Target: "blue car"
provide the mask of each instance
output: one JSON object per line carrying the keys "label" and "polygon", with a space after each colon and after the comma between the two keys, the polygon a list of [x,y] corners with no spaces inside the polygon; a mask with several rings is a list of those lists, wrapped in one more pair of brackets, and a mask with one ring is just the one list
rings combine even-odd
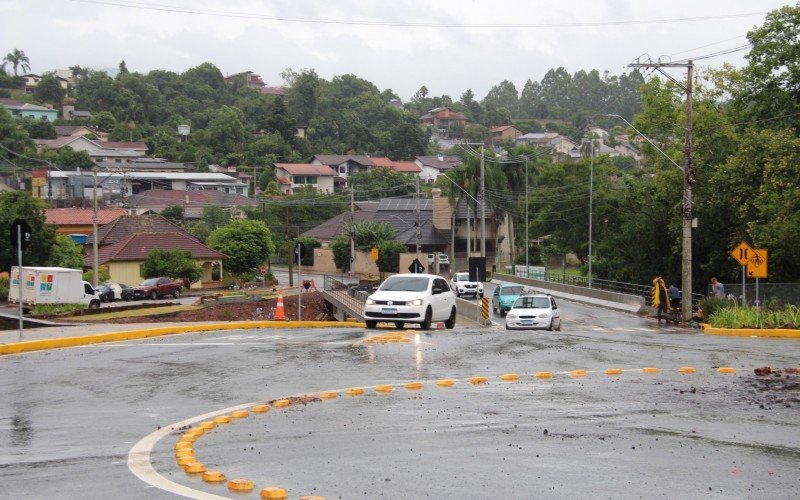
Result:
{"label": "blue car", "polygon": [[516,284],[503,284],[496,287],[492,299],[492,307],[494,312],[498,314],[506,314],[512,307],[515,302],[523,293],[523,286]]}

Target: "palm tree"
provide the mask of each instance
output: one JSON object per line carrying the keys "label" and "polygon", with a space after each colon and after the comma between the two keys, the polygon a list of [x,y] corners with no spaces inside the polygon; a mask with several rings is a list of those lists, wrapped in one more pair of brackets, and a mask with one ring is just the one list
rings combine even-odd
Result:
{"label": "palm tree", "polygon": [[5,67],[5,63],[10,63],[14,70],[14,75],[17,76],[18,74],[18,68],[20,68],[24,71],[30,71],[29,58],[25,55],[24,51],[14,48],[12,52],[8,53],[3,60]]}

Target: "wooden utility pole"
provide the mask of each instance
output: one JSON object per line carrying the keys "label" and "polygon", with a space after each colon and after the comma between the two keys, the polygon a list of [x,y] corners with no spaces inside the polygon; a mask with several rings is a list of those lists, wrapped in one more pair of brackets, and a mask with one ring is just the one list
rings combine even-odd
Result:
{"label": "wooden utility pole", "polygon": [[[693,61],[689,60],[684,63],[637,62],[627,65],[634,68],[654,68],[679,85],[686,91],[686,116],[684,150],[684,180],[682,222],[682,295],[681,309],[682,319],[687,322],[692,315],[692,229],[695,217],[693,203],[693,188],[696,178],[694,166],[692,160],[692,116],[693,94]],[[687,67],[687,82],[685,86],[660,69],[667,67]]]}

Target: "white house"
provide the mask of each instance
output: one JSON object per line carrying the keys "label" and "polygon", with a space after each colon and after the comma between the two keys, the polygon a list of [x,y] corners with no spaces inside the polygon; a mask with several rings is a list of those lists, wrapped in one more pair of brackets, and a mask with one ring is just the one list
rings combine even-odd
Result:
{"label": "white house", "polygon": [[461,164],[461,158],[457,156],[447,156],[440,155],[436,156],[416,156],[414,162],[421,170],[419,176],[421,181],[429,183],[433,183],[439,176]]}
{"label": "white house", "polygon": [[334,180],[336,173],[330,166],[314,164],[284,163],[274,163],[276,176],[280,189],[283,194],[292,194],[294,190],[301,186],[308,185],[313,186],[319,191],[323,193],[334,193]]}

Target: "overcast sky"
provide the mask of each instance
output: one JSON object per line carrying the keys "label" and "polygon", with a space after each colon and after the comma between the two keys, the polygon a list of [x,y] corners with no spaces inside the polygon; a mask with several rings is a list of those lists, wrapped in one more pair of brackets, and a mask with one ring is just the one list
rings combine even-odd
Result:
{"label": "overcast sky", "polygon": [[[719,52],[747,44],[746,32],[763,23],[767,11],[795,3],[770,0],[547,0],[97,0],[0,0],[0,55],[18,47],[29,57],[32,72],[41,73],[76,65],[99,69],[115,68],[124,59],[129,70],[145,73],[155,68],[180,72],[205,62],[214,63],[225,75],[250,70],[260,74],[268,85],[282,85],[280,74],[286,68],[312,68],[324,79],[349,72],[373,82],[381,89],[392,88],[405,102],[424,84],[432,95],[448,94],[455,100],[469,87],[479,99],[504,79],[513,81],[520,92],[526,80],[540,81],[548,69],[564,66],[571,73],[581,69],[619,74],[630,70],[625,66],[638,57],[682,59]],[[745,50],[697,62],[704,66],[721,66],[725,61],[742,66]]]}

